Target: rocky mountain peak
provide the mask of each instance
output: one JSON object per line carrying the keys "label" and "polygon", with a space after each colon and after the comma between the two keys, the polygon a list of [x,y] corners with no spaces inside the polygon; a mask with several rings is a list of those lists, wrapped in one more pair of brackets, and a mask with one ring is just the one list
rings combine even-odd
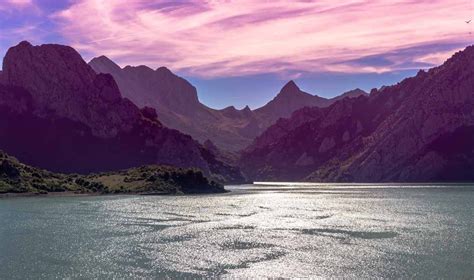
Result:
{"label": "rocky mountain peak", "polygon": [[[54,83],[59,84],[59,81],[66,80],[72,87],[80,87],[85,82],[91,82],[95,77],[95,73],[82,59],[79,53],[70,47],[56,44],[47,44],[39,46],[32,46],[28,41],[24,41],[15,46],[10,48],[7,52],[3,61],[3,69],[6,82],[10,84],[19,85],[24,85],[27,81],[32,83],[36,86],[41,86],[40,84],[54,80]],[[72,69],[80,78],[76,79],[70,75]],[[42,78],[32,80],[34,76],[40,76]]]}
{"label": "rocky mountain peak", "polygon": [[368,93],[364,91],[359,88],[357,88],[346,92],[341,95],[334,98],[332,100],[336,101],[339,100],[346,98],[346,97],[353,98],[361,96],[368,96]]}
{"label": "rocky mountain peak", "polygon": [[120,66],[107,57],[103,55],[101,55],[101,56],[93,58],[89,63],[89,64],[96,72],[101,73],[108,73],[104,70],[108,70],[110,69],[114,71],[119,71],[121,70]]}
{"label": "rocky mountain peak", "polygon": [[299,88],[293,80],[291,80],[285,84],[281,90],[279,94],[280,95],[293,95],[293,94],[301,92],[300,88]]}
{"label": "rocky mountain peak", "polygon": [[16,46],[21,47],[32,47],[32,44],[29,42],[25,40],[23,41],[22,41]]}
{"label": "rocky mountain peak", "polygon": [[[47,44],[39,46],[33,46],[29,43],[24,41],[8,50],[3,62],[3,83],[9,86],[16,86],[24,88],[30,93],[40,115],[53,115],[66,118],[83,123],[91,127],[95,134],[106,137],[115,135],[119,131],[126,128],[140,116],[139,110],[132,104],[125,100],[122,100],[120,92],[112,76],[107,74],[96,74],[92,68],[84,61],[77,51],[68,46],[53,44]],[[107,112],[107,114],[96,114],[96,112]]]}
{"label": "rocky mountain peak", "polygon": [[155,70],[157,73],[169,75],[175,75],[166,67],[162,66],[160,67]]}

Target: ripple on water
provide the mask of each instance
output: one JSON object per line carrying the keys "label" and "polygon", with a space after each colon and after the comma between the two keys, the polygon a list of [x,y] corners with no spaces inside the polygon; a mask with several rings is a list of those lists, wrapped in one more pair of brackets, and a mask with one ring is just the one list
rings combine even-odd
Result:
{"label": "ripple on water", "polygon": [[198,267],[194,267],[195,270],[201,271],[205,272],[208,276],[214,277],[224,275],[235,269],[242,269],[249,268],[253,264],[269,261],[272,261],[284,257],[286,254],[286,252],[279,250],[267,252],[260,254],[262,255],[252,257],[237,263],[231,264],[233,263],[217,263],[210,266],[206,268]]}
{"label": "ripple on water", "polygon": [[339,229],[301,229],[301,234],[318,235],[330,236],[337,237],[349,237],[363,239],[381,239],[394,238],[400,235],[399,233],[391,231],[355,231]]}
{"label": "ripple on water", "polygon": [[195,236],[190,234],[180,234],[182,235],[177,235],[160,237],[160,243],[168,244],[169,243],[182,242],[191,240],[196,237]]}
{"label": "ripple on water", "polygon": [[244,229],[245,230],[252,230],[256,228],[255,226],[241,225],[236,225],[232,226],[226,226],[218,227],[215,229],[220,230],[232,230],[236,229],[240,230]]}
{"label": "ripple on water", "polygon": [[264,243],[235,240],[229,240],[220,245],[222,249],[243,250],[253,249],[262,248],[270,248],[275,246],[274,244]]}
{"label": "ripple on water", "polygon": [[164,224],[160,224],[142,223],[122,223],[121,226],[128,227],[137,227],[148,228],[150,232],[151,230],[152,232],[156,231],[161,231],[170,227],[174,227],[174,225]]}

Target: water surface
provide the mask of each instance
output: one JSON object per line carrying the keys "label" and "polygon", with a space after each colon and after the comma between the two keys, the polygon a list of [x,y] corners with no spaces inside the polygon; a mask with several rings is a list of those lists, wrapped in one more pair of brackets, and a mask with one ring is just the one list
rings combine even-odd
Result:
{"label": "water surface", "polygon": [[123,196],[14,198],[0,199],[0,279],[49,279],[60,278],[85,279],[181,277],[201,277],[206,276],[227,278],[260,277],[433,278],[470,279],[474,277],[474,187],[466,185],[422,185],[418,186],[376,185],[287,185],[230,186],[231,193],[205,196]]}

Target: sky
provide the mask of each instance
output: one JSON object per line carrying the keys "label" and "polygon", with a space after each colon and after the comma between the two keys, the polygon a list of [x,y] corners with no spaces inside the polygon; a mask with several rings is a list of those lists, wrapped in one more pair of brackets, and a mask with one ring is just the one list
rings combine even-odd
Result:
{"label": "sky", "polygon": [[155,68],[166,66],[175,73],[187,79],[197,88],[199,100],[212,108],[222,108],[232,105],[238,108],[248,105],[252,108],[260,107],[273,98],[287,81],[293,80],[305,91],[325,97],[332,97],[355,88],[367,90],[396,83],[406,77],[414,75],[420,69],[426,69],[441,64],[455,52],[473,43],[473,23],[465,23],[474,17],[474,0],[321,0],[317,1],[303,0],[254,0],[209,0],[169,1],[135,0],[0,0],[0,55],[2,58],[8,49],[25,39],[33,44],[56,43],[73,46],[87,61],[96,56],[105,55],[123,67],[127,65],[145,65]]}

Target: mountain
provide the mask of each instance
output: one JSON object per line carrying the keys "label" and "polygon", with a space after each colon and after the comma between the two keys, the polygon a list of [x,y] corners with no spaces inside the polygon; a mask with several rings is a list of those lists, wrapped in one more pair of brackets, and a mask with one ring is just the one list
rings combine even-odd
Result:
{"label": "mountain", "polygon": [[3,61],[3,70],[0,83],[0,148],[18,158],[23,162],[53,171],[86,173],[124,169],[147,164],[165,164],[181,167],[199,168],[207,175],[211,175],[223,181],[243,180],[238,169],[218,161],[212,154],[189,136],[163,126],[156,118],[155,110],[147,107],[140,109],[128,99],[122,97],[113,77],[107,74],[97,74],[80,56],[72,47],[52,44],[33,46],[27,42],[22,42],[16,46],[9,49]]}
{"label": "mountain", "polygon": [[177,76],[163,66],[155,70],[146,66],[128,67],[121,68],[105,56],[90,60],[89,65],[98,73],[104,73],[111,74],[117,82],[122,94],[140,107],[146,106],[156,109],[160,121],[165,125],[190,135],[202,143],[209,139],[226,149],[235,151],[247,144],[256,136],[256,131],[245,132],[252,119],[250,109],[238,110],[232,107],[221,110],[215,110],[207,107],[199,102],[196,89],[186,80]]}
{"label": "mountain", "polygon": [[116,64],[105,56],[92,59],[88,64],[98,73],[104,73],[111,74],[115,79],[120,89],[123,96],[131,100],[139,107],[149,106],[157,109],[161,119],[161,111],[167,110],[167,113],[183,114],[188,113],[193,114],[198,113],[200,109],[205,109],[199,102],[196,89],[186,80],[173,74],[169,69],[162,67],[154,70],[146,66],[142,66],[134,67],[128,66],[122,69]]}
{"label": "mountain", "polygon": [[[188,134],[202,143],[208,139],[212,141],[219,149],[232,152],[238,151],[251,143],[255,137],[281,117],[287,117],[294,111],[306,106],[313,106],[326,107],[338,99],[327,99],[305,93],[300,90],[293,81],[289,82],[274,99],[264,106],[254,111],[250,110],[248,106],[243,109],[239,110],[232,106],[219,110],[212,109],[199,102],[196,89],[186,80],[177,76],[163,66],[155,70],[145,66],[128,66],[121,68],[106,56],[101,56],[90,60],[89,65],[98,73],[111,74],[117,82],[119,88],[123,95],[128,98],[140,107],[146,106],[156,109],[160,121],[165,125]],[[349,94],[353,96],[366,93],[359,90]]]}
{"label": "mountain", "polygon": [[329,106],[335,102],[346,97],[357,97],[361,95],[368,95],[364,91],[357,89],[344,93],[342,95],[329,99],[310,94],[303,91],[298,87],[294,81],[289,81],[281,90],[275,98],[262,107],[255,110],[254,113],[263,125],[266,128],[275,123],[280,118],[286,118],[290,117],[292,113],[299,109],[306,107],[317,107],[321,108]]}
{"label": "mountain", "polygon": [[54,173],[26,165],[5,153],[0,150],[0,195],[10,194],[14,193],[19,194],[42,194],[64,192],[73,192],[77,194],[92,193],[98,193],[102,194],[115,193],[153,194],[186,193],[208,193],[225,192],[224,188],[220,185],[204,177],[201,171],[190,169],[179,169],[174,167],[164,166],[147,166],[114,172],[86,175],[70,174],[72,175]]}
{"label": "mountain", "polygon": [[474,76],[474,47],[470,46],[463,51],[457,53],[442,65],[426,72],[421,70],[415,77],[406,79],[395,85],[372,91],[369,96],[360,96],[356,98],[344,98],[325,108],[305,108],[293,113],[290,118],[280,120],[261,135],[243,152],[240,163],[246,174],[254,180],[285,180],[366,182],[455,181],[474,181]]}

